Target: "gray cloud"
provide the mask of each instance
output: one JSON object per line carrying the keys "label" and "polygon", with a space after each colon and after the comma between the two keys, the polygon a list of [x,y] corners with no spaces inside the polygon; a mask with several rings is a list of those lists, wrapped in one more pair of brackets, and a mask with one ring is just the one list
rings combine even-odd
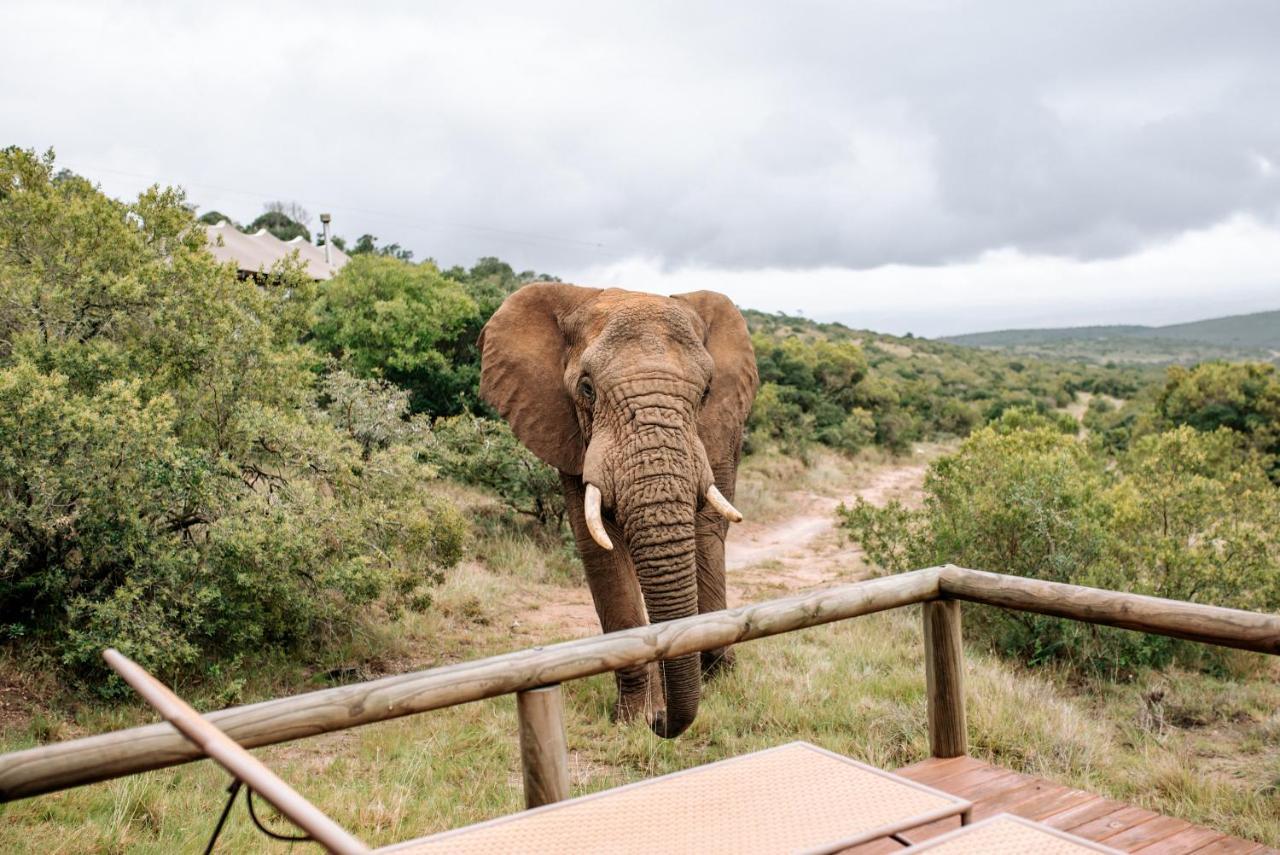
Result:
{"label": "gray cloud", "polygon": [[14,34],[0,60],[0,126],[5,142],[57,147],[68,164],[120,191],[137,189],[140,175],[187,185],[193,200],[248,220],[275,196],[334,211],[337,230],[351,238],[368,231],[450,264],[493,253],[541,270],[576,271],[639,256],[671,270],[692,265],[729,270],[948,264],[999,248],[1088,259],[1114,257],[1242,213],[1274,223],[1280,204],[1280,5],[1266,2],[1008,3],[513,5],[502,7],[300,5],[40,6],[6,12]]}

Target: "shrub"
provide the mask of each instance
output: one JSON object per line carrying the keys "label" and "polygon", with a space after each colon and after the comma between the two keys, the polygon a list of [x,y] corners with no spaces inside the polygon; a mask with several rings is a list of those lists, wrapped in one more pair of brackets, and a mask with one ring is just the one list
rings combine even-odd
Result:
{"label": "shrub", "polygon": [[1280,483],[1280,378],[1275,365],[1260,363],[1235,363],[1209,362],[1188,369],[1176,366],[1169,370],[1166,384],[1156,397],[1155,409],[1162,427],[1189,426],[1200,431],[1210,432],[1225,428],[1240,434],[1252,448],[1269,457],[1267,463],[1272,469],[1273,478]]}
{"label": "shrub", "polygon": [[991,424],[992,428],[1001,434],[1044,428],[1070,436],[1076,435],[1080,428],[1079,423],[1068,413],[1056,411],[1039,412],[1030,408],[1019,407],[1005,410]]}
{"label": "shrub", "polygon": [[802,452],[804,444],[811,440],[813,420],[793,398],[792,391],[787,387],[766,380],[759,388],[747,422],[747,430],[753,450],[764,441],[777,442],[785,453],[798,454]]}
{"label": "shrub", "polygon": [[[1088,445],[1046,424],[1015,425],[1006,422],[976,431],[954,454],[934,462],[927,476],[925,507],[913,511],[895,503],[880,509],[863,502],[839,509],[843,526],[877,564],[895,571],[950,562],[996,572],[1242,608],[1280,609],[1280,492],[1267,479],[1259,455],[1246,451],[1230,432],[1198,433],[1190,428],[1144,437],[1112,468],[1090,453]],[[1002,651],[1033,664],[1059,658],[1086,669],[1127,677],[1143,667],[1164,665],[1178,649],[1171,640],[1027,614],[975,609],[970,628]]]}
{"label": "shrub", "polygon": [[1160,596],[1258,610],[1280,611],[1280,490],[1268,481],[1261,456],[1247,448],[1247,440],[1226,428],[1207,433],[1186,426],[1140,438],[1120,461],[1122,476],[1111,491],[1112,560],[1146,591]]}
{"label": "shrub", "polygon": [[425,458],[449,478],[492,491],[511,509],[533,518],[546,529],[559,533],[565,519],[565,509],[559,476],[555,469],[542,462],[519,442],[505,422],[465,414],[436,420],[429,444],[424,452]]}

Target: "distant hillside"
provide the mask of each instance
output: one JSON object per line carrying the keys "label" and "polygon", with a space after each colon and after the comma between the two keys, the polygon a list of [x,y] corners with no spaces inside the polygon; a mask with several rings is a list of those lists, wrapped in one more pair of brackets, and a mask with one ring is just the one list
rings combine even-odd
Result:
{"label": "distant hillside", "polygon": [[1081,393],[1113,399],[1131,399],[1163,380],[1164,371],[1151,366],[1083,364],[1077,361],[1039,359],[908,336],[897,337],[794,316],[745,310],[762,383],[749,426],[753,443],[775,441],[781,448],[798,450],[798,441],[814,441],[845,451],[871,444],[904,452],[912,442],[962,436],[1012,410],[1032,411],[1050,418],[1059,418],[1063,409],[1089,401]]}
{"label": "distant hillside", "polygon": [[1035,356],[1103,362],[1156,363],[1190,363],[1214,359],[1236,360],[1253,359],[1280,361],[1280,310],[1156,327],[1129,325],[1005,330],[946,337],[941,340],[961,345]]}

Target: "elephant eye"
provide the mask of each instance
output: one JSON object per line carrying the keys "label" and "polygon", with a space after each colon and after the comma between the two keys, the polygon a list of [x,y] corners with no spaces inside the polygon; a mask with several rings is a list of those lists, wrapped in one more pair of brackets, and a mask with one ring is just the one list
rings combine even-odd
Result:
{"label": "elephant eye", "polygon": [[589,403],[594,403],[595,399],[595,390],[593,385],[589,378],[584,377],[580,381],[578,387],[580,395]]}
{"label": "elephant eye", "polygon": [[702,406],[706,404],[709,398],[711,391],[711,385],[712,384],[708,383],[702,395],[701,402]]}

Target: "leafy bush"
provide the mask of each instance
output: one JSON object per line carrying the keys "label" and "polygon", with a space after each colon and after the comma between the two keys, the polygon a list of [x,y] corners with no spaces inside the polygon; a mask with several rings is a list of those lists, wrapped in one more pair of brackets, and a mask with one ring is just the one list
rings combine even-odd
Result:
{"label": "leafy bush", "polygon": [[1070,414],[1059,411],[1038,412],[1029,408],[1011,408],[1003,411],[998,419],[992,421],[991,426],[999,433],[1007,433],[1045,428],[1070,436],[1076,435],[1079,431],[1080,425]]}
{"label": "leafy bush", "polygon": [[325,284],[315,306],[311,331],[317,346],[340,360],[341,364],[360,377],[385,379],[409,391],[414,412],[440,413],[460,411],[473,395],[478,375],[455,364],[449,350],[463,332],[476,327],[478,307],[459,284],[442,276],[432,263],[416,264],[392,257],[368,253],[353,256],[339,274]]}
{"label": "leafy bush", "polygon": [[1280,611],[1280,490],[1267,480],[1261,456],[1247,447],[1247,441],[1225,428],[1207,434],[1186,426],[1140,438],[1120,461],[1121,476],[1109,493],[1112,560],[1117,568],[1136,568],[1143,589],[1160,596],[1257,610]]}
{"label": "leafy bush", "polygon": [[[1047,424],[1016,426],[1006,422],[976,431],[955,454],[936,461],[927,474],[925,507],[914,511],[894,502],[882,509],[863,502],[840,509],[844,527],[876,563],[892,571],[950,563],[1016,575],[1250,609],[1280,609],[1280,491],[1268,482],[1258,455],[1243,450],[1230,432],[1200,433],[1187,428],[1143,438],[1113,467],[1090,452],[1090,446]],[[1166,663],[1177,648],[1167,639],[1019,613],[975,609],[971,627],[1001,650],[1033,664],[1058,659],[1118,676]]]}
{"label": "leafy bush", "polygon": [[465,414],[436,420],[429,445],[424,456],[446,476],[459,482],[483,487],[495,493],[509,508],[533,518],[546,529],[559,532],[565,520],[565,507],[558,473],[527,450],[515,437],[505,422]]}
{"label": "leafy bush", "polygon": [[405,418],[403,397],[335,374],[324,382],[330,410],[317,405],[314,352],[300,344],[314,287],[296,265],[282,264],[261,286],[238,281],[233,268],[214,261],[179,192],[151,189],[129,204],[108,199],[80,177],[53,174],[53,158],[8,148],[0,154],[0,395],[0,607],[5,638],[27,637],[81,674],[98,679],[102,647],[117,645],[169,680],[271,645],[304,652],[357,621],[362,606],[378,601],[391,609],[426,606],[431,581],[459,559],[465,526],[455,508],[429,494],[435,471],[418,459],[426,432]]}
{"label": "leafy bush", "polygon": [[1274,479],[1280,482],[1280,378],[1275,365],[1260,363],[1235,363],[1209,362],[1188,369],[1178,366],[1169,369],[1167,382],[1155,399],[1155,410],[1162,426],[1187,425],[1200,431],[1212,431],[1225,428],[1240,434],[1252,448],[1268,456]]}

